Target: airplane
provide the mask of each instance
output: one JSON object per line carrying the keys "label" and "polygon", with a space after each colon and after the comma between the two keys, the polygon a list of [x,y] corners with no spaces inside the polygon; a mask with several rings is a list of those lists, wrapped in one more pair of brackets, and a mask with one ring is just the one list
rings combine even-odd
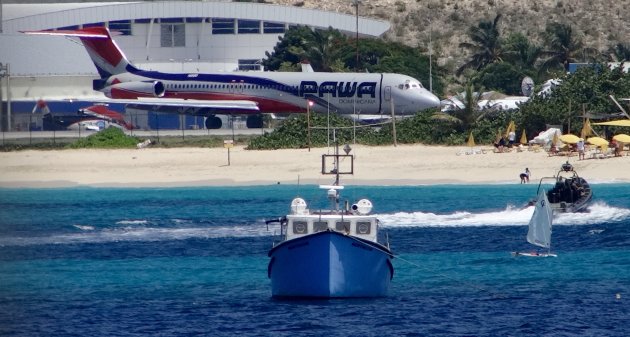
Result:
{"label": "airplane", "polygon": [[207,116],[205,124],[208,129],[221,128],[222,122],[216,114],[247,114],[247,127],[262,127],[262,113],[278,113],[333,112],[359,119],[392,118],[392,108],[398,116],[412,115],[421,110],[441,106],[438,97],[426,90],[418,80],[406,75],[389,73],[333,73],[311,72],[258,72],[236,73],[167,73],[156,71],[141,70],[129,62],[112,37],[107,27],[90,27],[76,30],[38,31],[23,31],[27,34],[54,35],[78,37],[82,42],[98,71],[100,78],[93,81],[93,90],[102,92],[115,103],[124,103],[129,108],[152,111]]}
{"label": "airplane", "polygon": [[[519,105],[528,101],[530,97],[524,96],[508,96],[492,91],[488,91],[481,94],[477,104],[479,110],[507,110],[518,109]],[[461,98],[465,98],[465,93],[462,93],[457,96],[451,96],[441,102],[442,107],[441,112],[452,112],[460,109],[464,109],[465,105]]]}
{"label": "airplane", "polygon": [[134,125],[124,120],[124,115],[116,111],[110,109],[105,105],[99,104],[79,109],[76,114],[53,114],[45,101],[40,99],[34,107],[33,112],[39,111],[43,115],[44,129],[49,130],[82,130],[99,131],[109,127],[116,127],[122,129],[130,130],[134,129]]}
{"label": "airplane", "polygon": [[[89,130],[94,130],[98,131],[110,126],[117,127],[123,129],[130,130],[134,129],[133,125],[124,120],[124,116],[120,113],[109,109],[104,105],[95,105],[80,109],[76,112],[80,116],[90,116],[83,119],[75,126],[87,128]],[[76,125],[74,124],[67,128],[71,129]]]}

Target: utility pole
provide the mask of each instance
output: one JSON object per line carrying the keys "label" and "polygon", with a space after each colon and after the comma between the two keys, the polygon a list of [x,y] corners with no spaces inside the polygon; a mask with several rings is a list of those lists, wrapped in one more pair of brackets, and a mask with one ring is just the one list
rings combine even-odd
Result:
{"label": "utility pole", "polygon": [[429,88],[431,93],[433,93],[432,88],[432,20],[429,20],[429,30],[430,28],[429,35]]}
{"label": "utility pole", "polygon": [[[2,131],[11,131],[11,108],[10,85],[10,68],[8,63],[0,63],[0,122],[0,127]],[[3,87],[2,83],[5,76],[7,79],[7,84],[6,88],[7,96],[7,103],[6,116],[3,106]]]}

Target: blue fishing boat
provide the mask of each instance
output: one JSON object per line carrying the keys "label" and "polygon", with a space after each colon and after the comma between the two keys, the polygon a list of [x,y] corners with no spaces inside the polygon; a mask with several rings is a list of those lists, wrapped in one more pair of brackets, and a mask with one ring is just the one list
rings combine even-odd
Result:
{"label": "blue fishing boat", "polygon": [[[387,295],[394,270],[392,263],[393,255],[387,242],[379,243],[377,216],[370,214],[373,204],[367,199],[362,199],[351,205],[346,201],[344,207],[339,208],[340,192],[344,187],[339,184],[339,174],[352,174],[354,157],[349,154],[350,148],[345,146],[346,155],[339,155],[337,146],[334,155],[322,155],[322,174],[336,174],[335,184],[329,185],[319,185],[320,188],[326,191],[331,207],[324,210],[309,210],[306,200],[296,197],[291,204],[291,212],[284,217],[267,222],[279,222],[281,230],[281,241],[273,246],[269,253],[268,276],[271,280],[272,296],[277,297],[308,297],[331,298],[362,297],[379,297]],[[340,161],[350,162],[350,170],[342,170],[339,166]],[[326,170],[328,159],[332,160],[333,170]]]}

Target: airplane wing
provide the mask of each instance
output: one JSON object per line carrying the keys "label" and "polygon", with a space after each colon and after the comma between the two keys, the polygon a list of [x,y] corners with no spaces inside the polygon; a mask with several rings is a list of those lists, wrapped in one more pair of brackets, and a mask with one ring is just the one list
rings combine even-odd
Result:
{"label": "airplane wing", "polygon": [[140,98],[136,99],[116,99],[92,100],[92,102],[105,103],[114,103],[125,104],[127,108],[149,111],[171,113],[207,116],[217,114],[259,114],[259,108],[256,102],[244,100],[198,100],[167,98]]}

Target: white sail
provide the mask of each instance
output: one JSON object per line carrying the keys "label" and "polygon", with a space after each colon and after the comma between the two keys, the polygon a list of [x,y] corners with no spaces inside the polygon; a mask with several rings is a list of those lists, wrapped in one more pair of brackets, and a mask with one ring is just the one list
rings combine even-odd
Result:
{"label": "white sail", "polygon": [[533,215],[529,223],[529,228],[527,236],[527,241],[532,244],[545,248],[550,248],[552,227],[552,217],[553,211],[549,205],[545,190],[541,188],[538,195]]}

